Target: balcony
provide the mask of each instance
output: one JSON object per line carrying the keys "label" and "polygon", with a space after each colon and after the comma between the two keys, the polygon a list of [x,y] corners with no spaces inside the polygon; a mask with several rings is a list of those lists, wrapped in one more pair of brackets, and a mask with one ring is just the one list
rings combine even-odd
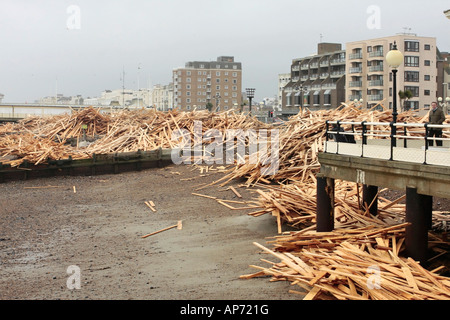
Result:
{"label": "balcony", "polygon": [[358,100],[358,101],[362,99],[362,96],[360,95],[350,95],[349,97],[349,101],[351,101]]}
{"label": "balcony", "polygon": [[340,77],[344,75],[345,75],[345,70],[339,70],[337,71],[332,71],[331,73],[331,77],[333,78]]}
{"label": "balcony", "polygon": [[300,66],[299,65],[295,65],[297,66],[292,67],[292,71],[299,71],[300,70]]}
{"label": "balcony", "polygon": [[329,65],[329,61],[327,60],[323,60],[325,61],[321,61],[319,65],[321,66],[319,67],[328,67]]}
{"label": "balcony", "polygon": [[336,65],[345,64],[346,62],[346,60],[344,59],[334,59],[330,60],[330,65],[333,65],[331,66]]}
{"label": "balcony", "polygon": [[311,80],[316,80],[318,78],[318,74],[311,74],[310,77]]}
{"label": "balcony", "polygon": [[324,79],[328,78],[330,74],[328,73],[321,73],[320,75],[320,79]]}
{"label": "balcony", "polygon": [[382,72],[384,71],[384,67],[381,63],[381,65],[372,66],[368,68],[368,72]]}
{"label": "balcony", "polygon": [[309,68],[309,64],[302,64],[300,68],[302,69],[300,70],[308,70]]}
{"label": "balcony", "polygon": [[356,52],[358,53],[353,53],[349,55],[349,60],[353,60],[362,59],[362,52]]}
{"label": "balcony", "polygon": [[336,89],[336,84],[334,83],[325,83],[327,84],[322,84],[322,89]]}
{"label": "balcony", "polygon": [[370,82],[369,80],[369,85],[370,87],[379,86],[384,86],[384,81],[382,80],[371,80]]}
{"label": "balcony", "polygon": [[362,81],[352,81],[349,83],[349,87],[353,87],[351,88],[358,87],[362,87]]}
{"label": "balcony", "polygon": [[356,73],[362,73],[362,67],[352,67],[354,68],[350,68],[349,73],[353,74]]}
{"label": "balcony", "polygon": [[377,102],[383,100],[383,95],[382,93],[380,94],[372,95],[368,95],[367,99],[369,100],[367,101],[375,101]]}
{"label": "balcony", "polygon": [[369,54],[370,59],[371,58],[376,57],[384,57],[384,52],[380,50],[376,51],[374,51]]}
{"label": "balcony", "polygon": [[320,65],[316,62],[314,63],[310,63],[310,69],[318,68],[319,66]]}

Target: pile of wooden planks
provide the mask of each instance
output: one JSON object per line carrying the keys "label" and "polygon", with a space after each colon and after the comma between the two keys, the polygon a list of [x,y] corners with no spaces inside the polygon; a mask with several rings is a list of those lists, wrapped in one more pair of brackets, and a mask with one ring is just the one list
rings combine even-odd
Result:
{"label": "pile of wooden planks", "polygon": [[[95,154],[101,154],[126,152],[147,151],[163,148],[169,148],[180,147],[179,142],[172,138],[175,130],[186,130],[191,136],[193,141],[194,134],[204,135],[208,130],[215,129],[222,133],[229,129],[255,129],[269,127],[255,118],[231,111],[219,113],[211,113],[206,110],[201,111],[183,112],[178,111],[164,112],[152,109],[148,110],[124,110],[109,114],[100,112],[92,107],[78,111],[74,111],[70,114],[44,117],[34,116],[23,120],[16,124],[9,124],[0,126],[0,162],[14,166],[18,166],[25,160],[34,164],[44,163],[49,158],[55,160],[64,159],[71,155],[73,159],[83,159],[90,158]],[[196,132],[196,122],[201,124],[201,132]],[[88,139],[89,143],[81,145],[80,142]]]}
{"label": "pile of wooden planks", "polygon": [[404,238],[406,224],[400,224],[395,226],[380,228],[370,226],[356,229],[343,229],[328,233],[316,233],[312,231],[303,231],[282,235],[275,238],[275,249],[271,249],[254,242],[258,248],[276,258],[280,262],[273,262],[267,259],[261,259],[264,263],[268,263],[270,267],[250,266],[260,271],[255,273],[241,276],[242,280],[257,277],[270,276],[273,281],[290,281],[292,286],[298,286],[303,290],[299,291],[293,289],[289,292],[304,295],[304,300],[315,299],[327,299],[326,296],[342,300],[450,300],[450,278],[437,274],[440,268],[431,271],[427,270],[411,258],[405,258],[400,255]]}

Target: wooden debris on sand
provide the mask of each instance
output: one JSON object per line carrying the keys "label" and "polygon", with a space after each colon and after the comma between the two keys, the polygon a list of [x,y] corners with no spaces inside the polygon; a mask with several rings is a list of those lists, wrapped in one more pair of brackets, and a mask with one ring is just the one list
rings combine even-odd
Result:
{"label": "wooden debris on sand", "polygon": [[[280,262],[272,262],[265,259],[260,260],[270,263],[270,267],[264,267],[252,265],[258,272],[240,277],[246,279],[255,277],[270,276],[273,281],[289,281],[294,286],[299,286],[305,293],[304,299],[323,299],[326,295],[341,300],[450,300],[450,278],[441,276],[433,271],[428,271],[417,262],[409,258],[400,257],[400,253],[404,240],[405,224],[380,229],[368,227],[351,230],[337,230],[329,233],[301,232],[275,237],[275,249],[271,249],[254,242],[258,248],[276,258]],[[301,292],[293,290],[296,294]]]}
{"label": "wooden debris on sand", "polygon": [[[33,116],[20,121],[16,124],[0,125],[0,161],[4,164],[9,164],[14,167],[20,166],[25,160],[33,164],[46,163],[48,159],[58,160],[67,159],[70,155],[73,160],[91,158],[93,154],[102,154],[127,152],[148,151],[164,148],[182,147],[182,136],[178,141],[174,139],[173,133],[178,130],[184,130],[194,137],[196,123],[201,123],[201,135],[205,134],[209,129],[215,129],[222,133],[229,129],[255,129],[269,127],[255,118],[230,111],[219,113],[211,113],[207,110],[187,112],[176,111],[166,112],[154,110],[124,110],[109,114],[103,113],[94,108],[90,107],[79,111],[74,111],[70,114],[43,117]],[[90,143],[81,146],[81,140],[86,140]]]}

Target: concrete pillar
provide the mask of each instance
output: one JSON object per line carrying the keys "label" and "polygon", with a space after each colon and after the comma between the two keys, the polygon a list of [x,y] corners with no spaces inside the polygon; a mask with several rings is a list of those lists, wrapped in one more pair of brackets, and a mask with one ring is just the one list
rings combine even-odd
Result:
{"label": "concrete pillar", "polygon": [[334,179],[329,178],[325,177],[317,177],[317,213],[316,217],[317,223],[317,227],[316,225],[317,232],[329,232],[334,230],[334,198],[335,186]]}
{"label": "concrete pillar", "polygon": [[430,223],[429,220],[429,197],[417,193],[417,189],[413,188],[406,188],[406,222],[410,222],[412,224],[406,227],[406,236],[405,243],[407,255],[417,261],[420,261],[422,265],[426,264],[428,257],[428,231]]}
{"label": "concrete pillar", "polygon": [[433,203],[433,197],[424,195],[423,197],[424,199],[424,213],[426,216],[425,218],[427,222],[428,230],[431,230],[432,228],[432,221]]}
{"label": "concrete pillar", "polygon": [[366,205],[371,206],[369,209],[369,213],[370,211],[371,215],[376,216],[378,213],[378,186],[363,185],[363,208],[366,209]]}

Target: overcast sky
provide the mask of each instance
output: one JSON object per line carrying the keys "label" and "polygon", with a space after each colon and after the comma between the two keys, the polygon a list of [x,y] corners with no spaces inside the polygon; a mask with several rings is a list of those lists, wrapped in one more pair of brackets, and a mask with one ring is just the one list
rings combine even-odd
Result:
{"label": "overcast sky", "polygon": [[450,22],[443,13],[450,5],[449,0],[398,0],[341,0],[172,0],[39,0],[0,0],[0,92],[5,95],[4,102],[31,102],[45,96],[54,96],[56,92],[69,96],[80,94],[84,97],[99,96],[104,89],[118,89],[122,87],[121,73],[125,69],[125,88],[130,89],[171,82],[172,69],[183,66],[188,61],[211,61],[222,55],[232,56],[243,65],[243,87],[256,87],[256,101],[277,95],[277,74],[288,72],[293,59],[316,53],[319,41],[343,43],[381,37],[403,32],[408,28],[419,36],[436,37],[440,51],[450,51]]}

